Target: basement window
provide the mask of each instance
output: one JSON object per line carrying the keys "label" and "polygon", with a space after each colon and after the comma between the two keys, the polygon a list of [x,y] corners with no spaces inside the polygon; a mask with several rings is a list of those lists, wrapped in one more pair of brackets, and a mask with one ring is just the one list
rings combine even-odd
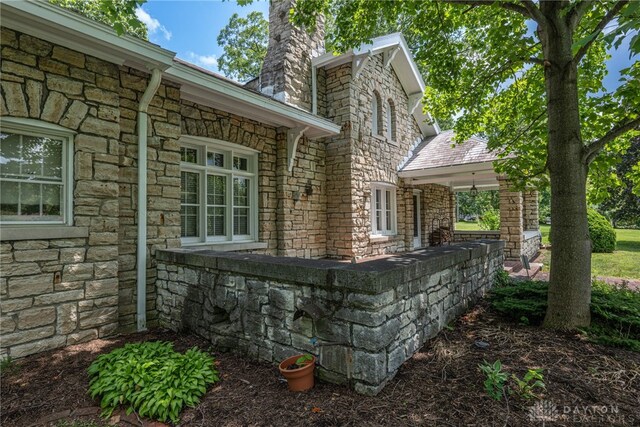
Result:
{"label": "basement window", "polygon": [[258,160],[256,151],[231,143],[206,138],[182,137],[181,144],[181,235],[183,244],[239,242],[253,242],[257,240],[258,217],[257,200]]}

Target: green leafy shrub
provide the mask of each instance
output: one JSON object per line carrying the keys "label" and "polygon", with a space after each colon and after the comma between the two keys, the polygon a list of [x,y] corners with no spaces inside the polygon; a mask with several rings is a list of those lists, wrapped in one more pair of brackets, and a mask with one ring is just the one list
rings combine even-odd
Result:
{"label": "green leafy shrub", "polygon": [[[592,342],[640,351],[640,292],[623,287],[611,286],[601,282],[594,282],[592,286],[591,307],[591,327],[582,330]],[[522,324],[524,317],[530,325],[540,325],[544,319],[547,307],[548,282],[538,281],[511,281],[510,284],[492,289],[490,299],[492,307],[500,314]]]}
{"label": "green leafy shrub", "polygon": [[492,365],[485,360],[482,364],[478,365],[479,369],[485,374],[485,379],[484,383],[485,391],[495,400],[501,400],[503,396],[505,383],[508,379],[508,373],[502,371],[502,366],[500,360],[496,360]]}
{"label": "green leafy shrub", "polygon": [[587,213],[588,215],[588,221],[589,233],[592,243],[592,252],[597,253],[610,253],[614,251],[616,246],[616,234],[614,228],[605,217],[593,209],[589,209]]}
{"label": "green leafy shrub", "polygon": [[510,284],[510,277],[509,275],[505,270],[501,269],[501,270],[497,272],[494,281],[494,286],[497,287],[501,287],[506,286]]}
{"label": "green leafy shrub", "polygon": [[514,374],[511,375],[511,379],[514,384],[513,388],[510,388],[510,394],[514,394],[526,400],[534,399],[540,397],[534,392],[538,389],[543,390],[547,387],[544,382],[544,378],[542,373],[542,369],[528,369],[527,373],[520,379]]}
{"label": "green leafy shrub", "polygon": [[174,351],[171,343],[158,341],[129,344],[98,357],[89,368],[90,383],[89,392],[93,398],[101,395],[102,416],[109,417],[115,408],[121,405],[128,405],[127,414],[136,411],[140,416],[156,419],[164,422],[169,419],[176,424],[180,412],[185,405],[193,407],[198,403],[200,397],[206,393],[206,386],[219,380],[218,373],[214,367],[212,357],[194,347],[183,354]]}
{"label": "green leafy shrub", "polygon": [[482,215],[478,219],[478,224],[482,230],[500,230],[500,214],[498,210],[491,208],[484,211]]}

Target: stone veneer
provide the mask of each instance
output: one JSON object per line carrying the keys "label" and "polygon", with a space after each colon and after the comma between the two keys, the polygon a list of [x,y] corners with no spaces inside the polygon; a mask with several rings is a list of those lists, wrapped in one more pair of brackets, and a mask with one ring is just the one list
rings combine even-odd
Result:
{"label": "stone veneer", "polygon": [[[161,324],[177,331],[186,330],[203,336],[220,349],[231,349],[256,359],[277,362],[293,354],[307,352],[315,354],[319,362],[319,377],[330,382],[347,383],[360,393],[377,394],[396,373],[402,363],[413,355],[426,342],[490,288],[497,272],[502,269],[504,242],[484,241],[423,250],[355,264],[325,260],[309,260],[203,251],[166,250],[158,252],[158,306]],[[303,316],[293,321],[296,312]]]}
{"label": "stone veneer", "polygon": [[457,242],[473,241],[477,240],[486,239],[498,240],[500,237],[500,231],[484,230],[467,230],[463,231],[454,231],[454,241]]}

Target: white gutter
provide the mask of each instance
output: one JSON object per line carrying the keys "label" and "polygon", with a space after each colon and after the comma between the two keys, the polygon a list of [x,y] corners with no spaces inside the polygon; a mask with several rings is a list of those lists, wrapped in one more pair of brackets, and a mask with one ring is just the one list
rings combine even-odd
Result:
{"label": "white gutter", "polygon": [[162,72],[155,67],[152,72],[148,85],[140,101],[138,108],[138,188],[137,235],[137,330],[142,331],[146,330],[146,296],[147,226],[147,133],[148,117],[147,113],[148,107],[160,84],[162,76]]}

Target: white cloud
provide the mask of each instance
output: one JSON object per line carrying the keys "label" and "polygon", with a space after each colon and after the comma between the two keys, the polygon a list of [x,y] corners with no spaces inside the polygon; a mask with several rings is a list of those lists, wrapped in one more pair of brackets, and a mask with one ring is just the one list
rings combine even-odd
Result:
{"label": "white cloud", "polygon": [[165,28],[158,20],[152,17],[145,11],[141,8],[139,6],[136,10],[136,16],[139,20],[145,24],[147,28],[150,36],[158,31],[162,32],[166,40],[170,40],[173,34]]}
{"label": "white cloud", "polygon": [[193,52],[187,52],[187,60],[199,66],[213,71],[217,71],[217,58],[214,54],[208,55],[199,55]]}

